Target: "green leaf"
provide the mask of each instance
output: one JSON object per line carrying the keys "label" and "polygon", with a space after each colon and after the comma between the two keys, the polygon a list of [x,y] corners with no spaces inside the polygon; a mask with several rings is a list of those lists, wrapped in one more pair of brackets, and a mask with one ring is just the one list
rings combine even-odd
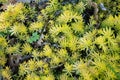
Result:
{"label": "green leaf", "polygon": [[33,41],[32,42],[31,38],[27,40],[27,42],[32,43]]}
{"label": "green leaf", "polygon": [[31,35],[34,36],[39,35],[37,34],[39,33],[35,32]]}
{"label": "green leaf", "polygon": [[39,35],[37,35],[33,38],[38,39],[39,39]]}
{"label": "green leaf", "polygon": [[33,41],[36,41],[36,38],[34,37],[30,39]]}
{"label": "green leaf", "polygon": [[31,43],[32,43],[38,40],[39,38],[39,36],[37,32],[34,32],[30,38],[29,38],[28,42]]}

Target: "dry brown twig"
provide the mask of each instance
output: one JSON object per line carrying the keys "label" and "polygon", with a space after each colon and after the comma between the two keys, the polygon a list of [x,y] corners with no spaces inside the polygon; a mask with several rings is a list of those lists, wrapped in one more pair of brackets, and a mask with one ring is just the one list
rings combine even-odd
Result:
{"label": "dry brown twig", "polygon": [[97,23],[96,25],[97,29],[99,26],[99,22],[98,11],[99,11],[97,3],[90,0],[88,0],[88,4],[89,6],[94,8],[94,15],[93,13],[94,17],[94,19]]}
{"label": "dry brown twig", "polygon": [[3,4],[3,6],[1,6],[2,11],[3,10],[6,10],[8,5],[11,4],[16,4],[17,2],[17,0],[8,0],[8,2]]}

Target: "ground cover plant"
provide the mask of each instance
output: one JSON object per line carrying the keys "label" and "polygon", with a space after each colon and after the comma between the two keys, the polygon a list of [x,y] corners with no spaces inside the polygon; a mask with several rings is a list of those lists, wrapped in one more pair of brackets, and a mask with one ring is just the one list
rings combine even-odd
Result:
{"label": "ground cover plant", "polygon": [[0,0],[0,80],[120,80],[120,1],[118,0],[60,0],[33,0],[29,1],[19,0]]}

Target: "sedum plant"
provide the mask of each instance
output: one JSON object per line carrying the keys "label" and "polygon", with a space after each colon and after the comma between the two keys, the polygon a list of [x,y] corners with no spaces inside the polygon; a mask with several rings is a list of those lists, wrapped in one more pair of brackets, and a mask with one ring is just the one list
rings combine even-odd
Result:
{"label": "sedum plant", "polygon": [[[0,12],[0,79],[3,80],[119,80],[120,78],[120,61],[119,63],[120,57],[120,27],[119,29],[120,23],[120,15],[112,13],[104,13],[101,11],[97,13],[100,14],[99,21],[95,19],[94,13],[91,9],[92,14],[86,11],[89,5],[94,8],[93,5],[90,5],[88,0],[45,0],[35,0],[38,2],[32,3],[21,3],[21,2],[14,4],[9,4],[6,10]],[[100,0],[94,0],[98,3],[104,3],[104,1]],[[90,16],[86,21],[86,12]],[[107,16],[103,20],[104,14],[109,16]],[[42,1],[43,5],[39,4]],[[105,1],[106,4],[110,2]],[[98,27],[95,26],[98,25]]]}

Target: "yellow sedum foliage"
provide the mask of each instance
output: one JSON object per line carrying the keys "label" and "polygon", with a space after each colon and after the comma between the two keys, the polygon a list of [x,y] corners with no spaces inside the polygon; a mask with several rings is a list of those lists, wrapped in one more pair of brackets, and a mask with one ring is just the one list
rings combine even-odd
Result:
{"label": "yellow sedum foliage", "polygon": [[6,68],[2,70],[2,74],[3,78],[8,80],[12,80],[11,77],[12,79],[11,74],[11,72],[9,67],[6,67]]}
{"label": "yellow sedum foliage", "polygon": [[52,50],[49,45],[45,45],[43,53],[44,56],[51,57],[52,55]]}
{"label": "yellow sedum foliage", "polygon": [[35,22],[33,23],[32,23],[29,29],[31,32],[38,30],[41,30],[43,26],[43,23],[41,22]]}
{"label": "yellow sedum foliage", "polygon": [[1,44],[0,45],[0,47],[4,47],[3,48],[7,47],[8,44],[5,38],[0,36],[0,43],[3,43]]}
{"label": "yellow sedum foliage", "polygon": [[26,54],[31,52],[32,50],[32,48],[29,43],[25,43],[22,48],[23,53]]}
{"label": "yellow sedum foliage", "polygon": [[0,52],[0,55],[1,55],[3,56],[0,56],[0,61],[0,66],[4,66],[6,64],[7,60],[5,56],[4,55],[5,54]]}
{"label": "yellow sedum foliage", "polygon": [[6,50],[6,51],[8,54],[15,53],[19,53],[20,44],[18,42],[16,45],[7,47]]}
{"label": "yellow sedum foliage", "polygon": [[[42,8],[41,4],[33,5],[33,3],[21,3],[11,4],[7,5],[6,10],[0,12],[0,79],[7,80],[120,80],[120,42],[120,14],[114,14],[119,12],[117,11],[113,13],[110,11],[109,15],[107,13],[100,10],[98,14],[100,14],[99,21],[94,20],[94,14],[90,13],[88,8],[89,0],[50,0],[44,4],[47,7]],[[11,57],[7,55],[20,55],[20,60],[15,60],[19,58],[19,57],[12,58],[13,64],[8,61]],[[95,1],[101,2],[97,0],[93,0]],[[104,14],[108,15],[108,16],[104,16]],[[14,74],[14,69],[16,71]],[[41,0],[39,1],[45,1]]]}
{"label": "yellow sedum foliage", "polygon": [[40,77],[33,73],[31,73],[27,75],[25,79],[26,80],[41,80]]}
{"label": "yellow sedum foliage", "polygon": [[11,35],[25,35],[27,33],[27,29],[26,29],[25,25],[21,24],[17,24],[19,23],[16,24],[12,27],[11,28],[10,33],[11,31]]}

